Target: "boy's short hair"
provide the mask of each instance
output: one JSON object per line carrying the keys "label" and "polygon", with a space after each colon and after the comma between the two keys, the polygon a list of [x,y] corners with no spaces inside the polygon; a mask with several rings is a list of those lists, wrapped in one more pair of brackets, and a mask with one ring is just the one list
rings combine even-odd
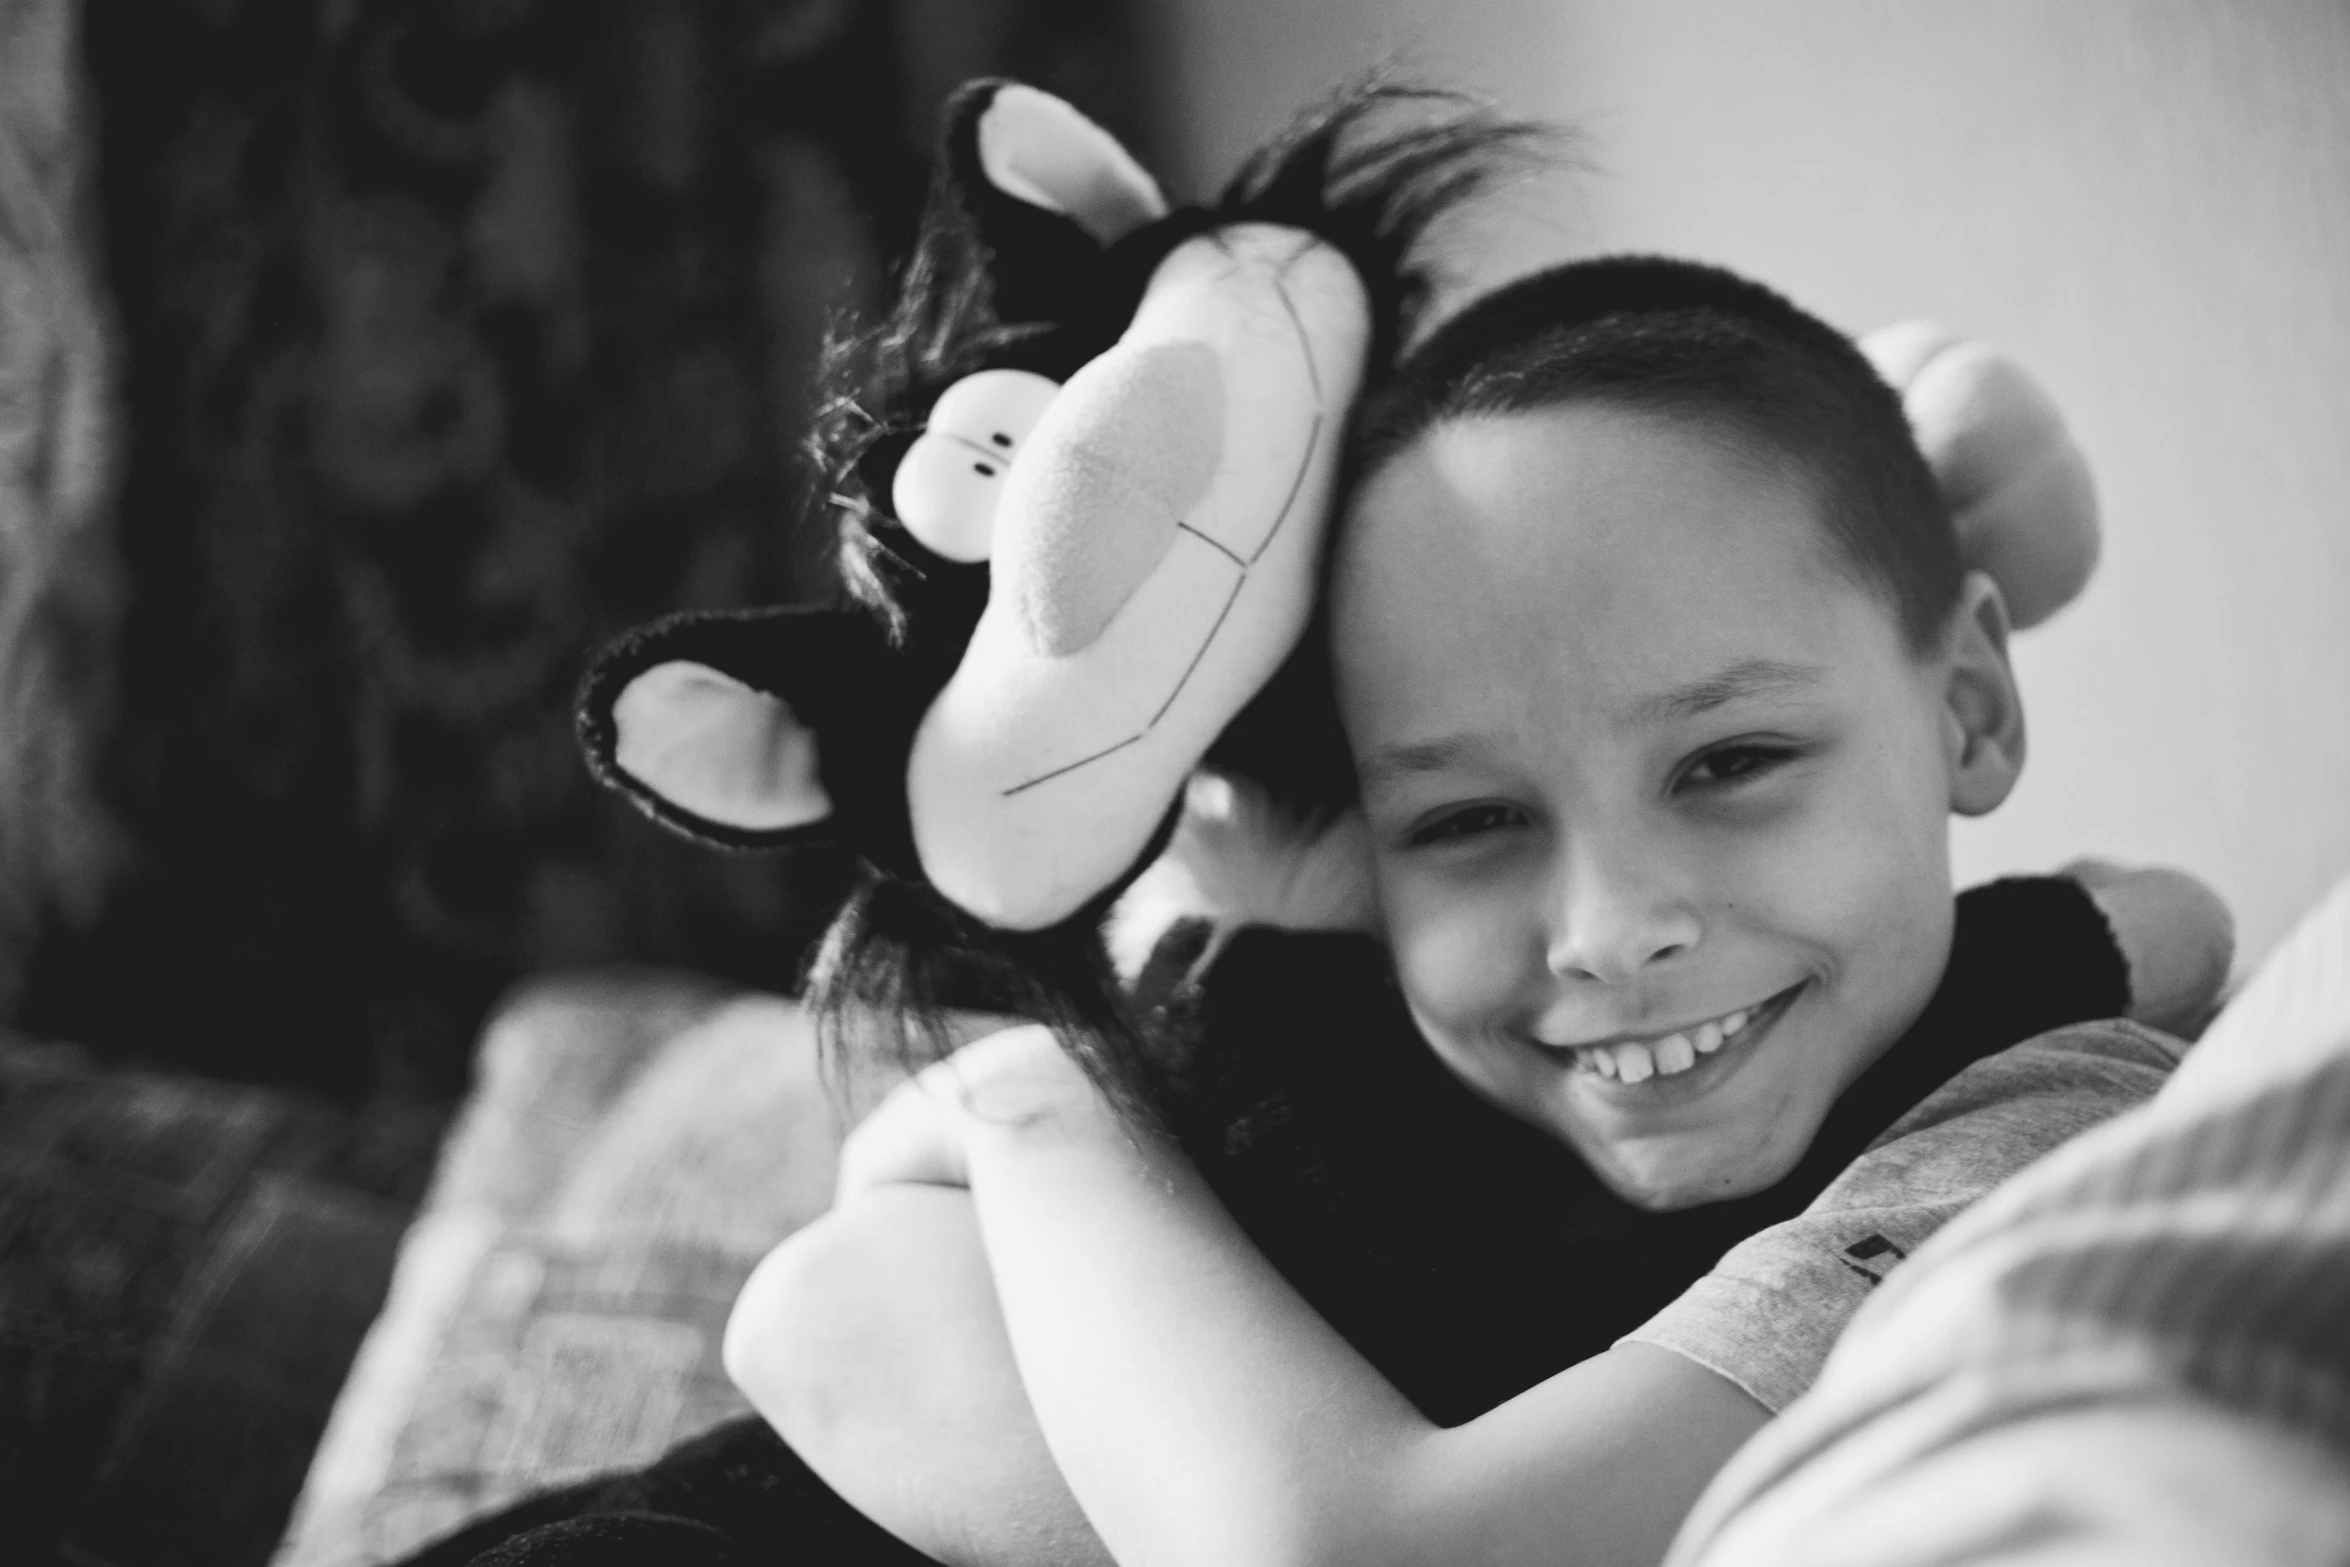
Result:
{"label": "boy's short hair", "polygon": [[1445,420],[1514,413],[1586,401],[1719,423],[1772,456],[1792,460],[1818,489],[1821,515],[1843,565],[1891,604],[1912,648],[1923,652],[1941,634],[1960,593],[1962,573],[1950,518],[1897,399],[1852,341],[1773,291],[1721,268],[1668,258],[1628,257],[1577,261],[1536,273],[1488,293],[1440,325],[1366,402],[1358,422],[1352,468],[1357,485],[1427,430]]}

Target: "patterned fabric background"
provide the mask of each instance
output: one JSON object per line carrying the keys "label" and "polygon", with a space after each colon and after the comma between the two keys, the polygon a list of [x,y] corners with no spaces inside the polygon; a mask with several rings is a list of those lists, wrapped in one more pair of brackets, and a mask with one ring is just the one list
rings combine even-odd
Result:
{"label": "patterned fabric background", "polygon": [[13,1004],[41,926],[50,918],[87,920],[95,913],[116,857],[93,787],[93,748],[105,711],[118,588],[107,507],[116,431],[111,395],[112,345],[98,283],[87,198],[91,176],[87,112],[76,60],[75,0],[0,0],[0,1016]]}
{"label": "patterned fabric background", "polygon": [[794,458],[810,372],[830,313],[872,298],[915,218],[936,101],[962,76],[1001,69],[1059,88],[1131,135],[1114,8],[1067,0],[981,4],[942,0],[88,0],[85,49],[103,134],[98,156],[109,274],[124,332],[126,431],[119,541],[129,588],[119,662],[120,714],[102,776],[136,859],[94,922],[51,925],[19,1009],[26,1028],[213,1071],[399,1094],[453,1092],[487,1002],[523,972],[620,959],[668,959],[775,986],[788,983],[840,870],[815,861],[727,860],[671,842],[587,785],[568,738],[568,700],[586,652],[609,632],[663,610],[807,596],[811,559],[786,539],[802,481]]}

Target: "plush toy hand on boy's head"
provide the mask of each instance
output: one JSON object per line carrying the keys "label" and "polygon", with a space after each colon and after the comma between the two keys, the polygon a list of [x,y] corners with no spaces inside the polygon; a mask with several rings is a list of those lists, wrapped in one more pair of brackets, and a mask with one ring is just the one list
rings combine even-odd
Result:
{"label": "plush toy hand on boy's head", "polygon": [[1949,509],[1963,562],[1999,581],[2013,628],[2027,629],[2047,619],[2082,591],[2100,552],[2098,518],[2091,471],[2052,398],[2022,367],[1982,342],[1965,339],[1935,322],[1909,321],[1871,331],[1859,344],[1881,376],[1902,396],[1905,412]]}

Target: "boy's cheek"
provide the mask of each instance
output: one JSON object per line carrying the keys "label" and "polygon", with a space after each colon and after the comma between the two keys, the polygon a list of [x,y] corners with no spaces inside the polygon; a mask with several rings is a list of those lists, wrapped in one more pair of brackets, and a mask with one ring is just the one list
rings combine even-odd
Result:
{"label": "boy's cheek", "polygon": [[1840,948],[1852,943],[1873,945],[1897,929],[1906,933],[1921,915],[1950,899],[1946,816],[1934,802],[1921,803],[1916,789],[1825,790],[1778,831],[1746,842],[1717,862],[1731,890],[1731,906],[1776,913],[1791,931]]}
{"label": "boy's cheek", "polygon": [[1437,895],[1435,890],[1406,878],[1388,876],[1380,881],[1388,931],[1400,979],[1409,999],[1427,1024],[1454,1035],[1478,1032],[1506,1021],[1523,1003],[1526,934],[1504,912],[1472,900]]}
{"label": "boy's cheek", "polygon": [[1905,794],[1881,793],[1846,800],[1823,815],[1816,829],[1784,844],[1769,874],[1781,891],[1772,924],[1818,954],[1831,981],[1825,1024],[1840,1038],[1829,1051],[1838,1076],[1846,1078],[1902,1032],[1937,984],[1947,958],[1953,915],[1945,818],[1926,814]]}

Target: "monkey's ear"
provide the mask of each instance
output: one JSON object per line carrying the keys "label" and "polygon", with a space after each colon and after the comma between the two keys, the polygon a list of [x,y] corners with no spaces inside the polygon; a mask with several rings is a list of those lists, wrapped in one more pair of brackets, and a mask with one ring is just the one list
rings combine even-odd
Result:
{"label": "monkey's ear", "polygon": [[791,609],[675,615],[624,635],[598,655],[583,683],[577,710],[578,733],[592,773],[663,825],[698,840],[735,848],[782,847],[811,842],[839,842],[881,863],[903,855],[903,759],[919,714],[896,655],[870,616],[855,610]]}
{"label": "monkey's ear", "polygon": [[1167,213],[1167,204],[1156,183],[1113,136],[1062,99],[1019,82],[983,78],[966,84],[951,97],[944,111],[939,162],[941,189],[966,212],[985,251],[996,318],[1007,324],[1070,319],[1073,301],[1087,299],[1103,285],[1106,247]]}
{"label": "monkey's ear", "polygon": [[699,662],[680,660],[655,665],[630,681],[616,696],[610,711],[611,769],[670,813],[709,829],[771,839],[828,822],[833,808],[820,779],[818,738],[782,699]]}

